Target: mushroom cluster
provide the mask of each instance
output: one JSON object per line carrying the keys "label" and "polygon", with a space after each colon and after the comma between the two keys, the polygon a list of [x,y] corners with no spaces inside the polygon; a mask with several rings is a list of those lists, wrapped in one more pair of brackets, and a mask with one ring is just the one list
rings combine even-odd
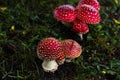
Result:
{"label": "mushroom cluster", "polygon": [[[49,72],[53,72],[57,70],[59,65],[63,64],[65,62],[63,61],[69,62],[73,59],[74,59],[80,56],[82,52],[82,48],[80,44],[78,44],[75,40],[69,39],[64,40],[60,41],[55,38],[51,37],[47,37],[49,38],[45,38],[40,41],[39,42],[37,48],[37,55],[39,59],[43,60],[42,67],[44,71]],[[80,0],[80,1],[76,7],[73,6],[68,4],[65,4],[58,7],[54,10],[54,17],[59,21],[63,23],[72,23],[72,27],[71,29],[77,33],[81,38],[81,40],[83,39],[82,36],[82,34],[85,34],[90,31],[89,30],[88,24],[98,24],[100,21],[100,14],[99,16],[100,5],[98,1],[96,0]]]}
{"label": "mushroom cluster", "polygon": [[49,72],[53,72],[57,70],[59,65],[63,64],[65,60],[65,59],[69,59],[70,60],[76,58],[80,56],[82,52],[82,48],[81,47],[76,41],[69,39],[61,41],[59,41],[55,38],[51,37],[47,37],[49,38],[45,38],[40,41],[39,42],[37,48],[37,55],[39,59],[43,60],[42,67],[44,71]]}
{"label": "mushroom cluster", "polygon": [[81,40],[83,39],[82,34],[85,34],[89,32],[89,29],[88,24],[98,24],[100,21],[100,13],[99,15],[100,6],[99,2],[96,0],[80,0],[77,6],[75,7],[71,5],[67,4],[61,5],[56,8],[55,8],[54,12],[54,16],[57,20],[65,23],[72,22],[72,30],[74,31],[80,36]]}

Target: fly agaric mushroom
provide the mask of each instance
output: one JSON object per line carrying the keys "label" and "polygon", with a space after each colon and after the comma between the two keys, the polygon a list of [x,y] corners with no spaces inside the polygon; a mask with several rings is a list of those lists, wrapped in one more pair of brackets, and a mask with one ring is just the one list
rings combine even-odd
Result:
{"label": "fly agaric mushroom", "polygon": [[80,45],[75,41],[71,39],[69,39],[65,40],[61,41],[61,42],[63,49],[66,59],[66,62],[71,62],[71,60],[76,58],[80,56],[82,52],[82,49]]}
{"label": "fly agaric mushroom", "polygon": [[59,21],[64,22],[62,23],[67,22],[71,22],[75,20],[76,16],[76,11],[75,7],[74,7],[70,5],[66,4],[67,5],[62,5],[58,7],[54,10],[54,17]]}
{"label": "fly agaric mushroom", "polygon": [[100,5],[98,1],[96,0],[80,0],[80,2],[78,4],[77,8],[80,8],[81,6],[81,5],[85,4],[93,6],[96,10],[100,10]]}
{"label": "fly agaric mushroom", "polygon": [[42,67],[44,70],[44,71],[49,72],[53,72],[57,70],[58,66],[57,62],[55,60],[60,57],[62,53],[63,53],[61,44],[60,43],[57,39],[50,37],[48,38],[46,38],[42,40],[38,43],[37,52],[38,58],[42,59],[43,60]]}
{"label": "fly agaric mushroom", "polygon": [[82,4],[80,8],[78,8],[77,13],[77,18],[85,22],[85,23],[92,24],[96,24],[100,22],[100,17],[99,13],[93,6],[85,4],[83,4],[83,6]]}
{"label": "fly agaric mushroom", "polygon": [[78,33],[78,34],[81,38],[81,40],[83,40],[83,36],[82,35],[87,33],[88,31],[89,33],[89,29],[87,24],[78,19],[76,19],[73,23],[72,29],[76,32]]}
{"label": "fly agaric mushroom", "polygon": [[56,58],[56,62],[60,65],[64,64],[65,58],[65,54],[63,53],[61,53],[61,55],[57,60]]}

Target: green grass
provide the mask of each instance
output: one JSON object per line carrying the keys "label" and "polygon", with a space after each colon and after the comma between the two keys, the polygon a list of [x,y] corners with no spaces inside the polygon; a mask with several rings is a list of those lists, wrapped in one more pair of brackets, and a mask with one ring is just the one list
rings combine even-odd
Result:
{"label": "green grass", "polygon": [[[105,79],[109,80],[112,79],[116,80],[120,80],[120,27],[120,23],[116,23],[115,20],[116,20],[120,21],[120,0],[99,0],[101,5],[100,13],[101,17],[101,21],[99,24],[93,25],[89,25],[90,30],[88,34],[84,35],[84,41],[80,41],[79,38],[73,31],[62,24],[53,17],[53,10],[58,6],[63,4],[68,3],[74,6],[78,3],[79,0],[28,0],[30,1],[24,0],[16,0],[12,1],[8,0],[1,0],[0,3],[0,76],[1,80],[98,80],[107,78]],[[42,70],[41,65],[42,60],[39,60],[36,54],[36,49],[38,41],[46,37],[54,37],[60,40],[69,39],[73,39],[80,43],[83,47],[83,52],[81,56],[73,61],[73,63],[64,63],[66,64],[60,66],[58,70],[54,74],[52,73],[46,73]]]}

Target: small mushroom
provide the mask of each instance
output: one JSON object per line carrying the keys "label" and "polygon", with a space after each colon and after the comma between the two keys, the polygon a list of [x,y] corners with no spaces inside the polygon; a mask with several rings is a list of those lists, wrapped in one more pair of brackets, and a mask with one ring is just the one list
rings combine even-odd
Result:
{"label": "small mushroom", "polygon": [[84,23],[93,24],[98,24],[100,21],[100,16],[98,10],[96,10],[93,6],[85,4],[84,4],[79,7],[81,8],[78,8],[77,13],[77,18],[80,19],[80,20],[86,22]]}
{"label": "small mushroom", "polygon": [[61,55],[61,53],[63,53],[61,44],[60,43],[58,40],[52,37],[48,37],[50,38],[46,38],[42,40],[38,43],[37,52],[38,58],[43,60],[42,67],[44,70],[44,71],[49,72],[53,72],[57,70],[58,69],[58,65],[56,61],[56,59],[58,59]]}
{"label": "small mushroom", "polygon": [[57,60],[56,58],[56,62],[60,65],[64,64],[65,58],[65,56],[64,51],[63,54],[62,52],[60,56]]}
{"label": "small mushroom", "polygon": [[78,19],[76,19],[73,23],[72,29],[76,32],[78,33],[78,34],[81,38],[82,41],[83,39],[83,34],[87,34],[85,33],[89,32],[89,29],[87,24]]}
{"label": "small mushroom", "polygon": [[75,41],[71,39],[69,39],[61,41],[62,47],[66,58],[66,62],[71,62],[71,60],[76,58],[80,56],[82,52],[82,49],[80,45]]}
{"label": "small mushroom", "polygon": [[67,22],[71,22],[75,20],[76,16],[76,11],[75,7],[74,7],[71,5],[65,4],[67,5],[62,5],[58,7],[54,10],[54,17],[59,21],[64,22],[62,23]]}

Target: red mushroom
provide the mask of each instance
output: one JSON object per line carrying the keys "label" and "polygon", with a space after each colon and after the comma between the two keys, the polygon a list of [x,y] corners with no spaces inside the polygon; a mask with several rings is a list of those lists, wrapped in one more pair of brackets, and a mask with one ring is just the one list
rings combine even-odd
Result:
{"label": "red mushroom", "polygon": [[89,5],[85,4],[81,5],[81,6],[77,11],[77,18],[85,22],[85,23],[92,24],[96,24],[100,22],[100,16],[98,11],[93,7]]}
{"label": "red mushroom", "polygon": [[67,5],[62,5],[58,7],[54,10],[54,17],[58,20],[62,22],[71,22],[75,20],[76,16],[76,11],[75,7],[74,7],[70,5],[65,4]]}
{"label": "red mushroom", "polygon": [[42,59],[43,61],[42,66],[44,70],[44,71],[49,72],[53,72],[57,70],[58,66],[57,62],[55,60],[59,58],[61,55],[62,52],[63,54],[62,48],[60,43],[57,39],[50,37],[48,38],[46,38],[42,40],[38,43],[37,52],[38,58]]}
{"label": "red mushroom", "polygon": [[66,62],[70,62],[71,60],[76,58],[80,56],[82,52],[82,49],[80,45],[75,41],[71,39],[69,39],[65,40],[61,41],[61,42],[63,49],[66,59]]}
{"label": "red mushroom", "polygon": [[98,1],[96,0],[80,0],[80,2],[78,4],[77,8],[80,8],[81,6],[81,5],[85,4],[93,6],[96,10],[100,10],[100,5]]}
{"label": "red mushroom", "polygon": [[89,29],[87,24],[78,19],[76,19],[73,23],[72,29],[76,32],[79,33],[77,34],[81,37],[81,41],[83,39],[82,34],[87,34],[85,33],[89,32]]}
{"label": "red mushroom", "polygon": [[64,64],[65,59],[65,55],[64,52],[60,54],[62,55],[57,59],[56,58],[56,62],[60,65]]}

